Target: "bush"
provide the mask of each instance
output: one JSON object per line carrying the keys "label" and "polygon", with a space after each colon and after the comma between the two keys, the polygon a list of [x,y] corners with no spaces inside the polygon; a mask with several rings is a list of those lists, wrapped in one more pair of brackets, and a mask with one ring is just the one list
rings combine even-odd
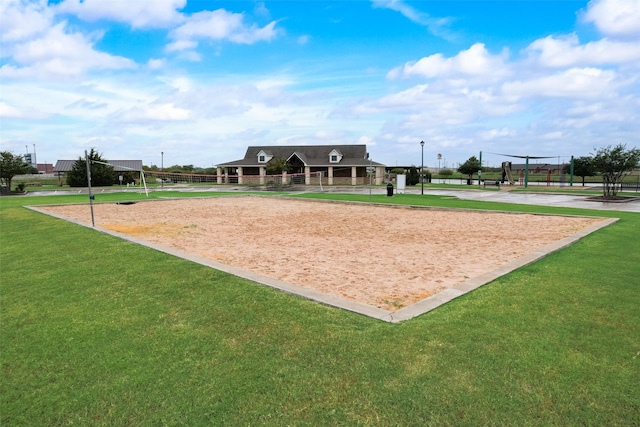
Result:
{"label": "bush", "polygon": [[409,185],[413,186],[419,183],[420,178],[420,174],[418,172],[416,167],[415,166],[411,166],[408,171],[406,180],[406,184]]}

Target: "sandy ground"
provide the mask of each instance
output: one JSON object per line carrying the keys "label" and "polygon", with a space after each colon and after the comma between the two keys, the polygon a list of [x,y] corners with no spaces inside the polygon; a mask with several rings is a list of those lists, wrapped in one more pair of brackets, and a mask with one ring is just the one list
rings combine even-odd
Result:
{"label": "sandy ground", "polygon": [[[189,199],[143,202],[130,205],[108,204],[94,204],[95,225],[218,261],[222,263],[298,285],[392,311],[397,310],[466,280],[480,275],[521,256],[597,223],[602,219],[522,214],[433,210],[253,197],[221,197],[205,199]],[[90,208],[86,205],[47,206],[46,211],[91,224]]]}

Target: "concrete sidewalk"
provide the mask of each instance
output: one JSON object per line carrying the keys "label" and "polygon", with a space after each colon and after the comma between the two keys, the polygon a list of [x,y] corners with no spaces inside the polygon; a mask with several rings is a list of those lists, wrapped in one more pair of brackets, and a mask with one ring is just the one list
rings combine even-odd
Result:
{"label": "concrete sidewalk", "polygon": [[[438,195],[454,197],[466,200],[471,200],[519,204],[589,209],[631,212],[640,212],[640,193],[631,193],[631,197],[635,195],[639,198],[628,202],[607,202],[589,201],[588,198],[593,196],[554,193],[512,192],[503,189],[499,191],[489,191],[470,189],[463,189],[429,188],[425,187],[424,195]],[[326,187],[324,191],[340,193],[367,194],[371,193],[377,195],[386,194],[386,188],[372,186],[371,190],[367,187]],[[421,186],[406,187],[405,194],[421,194]],[[394,187],[394,194],[398,193]]]}
{"label": "concrete sidewalk", "polygon": [[447,196],[454,196],[461,199],[508,203],[577,208],[614,211],[635,212],[640,212],[640,193],[638,199],[627,202],[605,202],[591,201],[587,200],[589,196],[548,193],[534,193],[499,191],[448,190],[444,189],[429,189],[428,194],[442,195]]}

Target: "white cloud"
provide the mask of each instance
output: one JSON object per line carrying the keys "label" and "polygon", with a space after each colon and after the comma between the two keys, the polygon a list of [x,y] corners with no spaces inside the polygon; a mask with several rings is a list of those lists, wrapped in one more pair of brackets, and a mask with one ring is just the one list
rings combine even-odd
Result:
{"label": "white cloud", "polygon": [[417,23],[421,23],[427,19],[428,15],[417,10],[409,5],[405,3],[401,0],[372,0],[373,6],[379,8],[384,8],[396,11],[400,13],[407,18],[412,21]]}
{"label": "white cloud", "polygon": [[248,25],[244,23],[244,14],[233,13],[222,9],[212,11],[205,11],[196,13],[187,18],[185,23],[171,32],[171,36],[175,41],[166,46],[168,51],[175,51],[195,48],[198,40],[226,40],[240,44],[252,44],[261,41],[269,41],[276,37],[275,20],[263,27],[255,25]]}
{"label": "white cloud", "polygon": [[[66,22],[62,22],[52,27],[40,37],[8,47],[13,60],[19,65],[7,64],[0,69],[0,75],[7,77],[13,77],[26,76],[42,78],[49,78],[80,75],[88,71],[95,70],[136,68],[136,64],[128,59],[93,50],[94,41],[79,33],[65,33]],[[100,38],[94,34],[94,39]]]}
{"label": "white cloud", "polygon": [[433,18],[428,14],[420,11],[400,0],[371,0],[372,4],[374,8],[380,8],[389,9],[398,12],[411,21],[420,25],[426,26],[432,34],[445,37],[448,36],[446,28],[450,21],[448,18]]}
{"label": "white cloud", "polygon": [[297,38],[297,43],[301,45],[305,45],[309,42],[310,38],[310,36],[308,35],[302,35]]}
{"label": "white cloud", "polygon": [[14,107],[4,102],[0,102],[0,117],[9,118],[22,118],[26,117],[25,113],[17,108]]}
{"label": "white cloud", "polygon": [[535,41],[526,48],[525,52],[533,57],[537,57],[542,65],[548,67],[562,67],[586,65],[621,64],[640,61],[640,42],[613,41],[606,38],[581,45],[577,36],[574,34],[562,37],[549,36]]}
{"label": "white cloud", "polygon": [[57,12],[73,14],[86,21],[110,20],[127,23],[134,28],[151,27],[158,27],[163,28],[170,27],[182,21],[183,17],[177,10],[183,8],[186,4],[186,0],[158,0],[148,1],[144,0],[128,1],[98,0],[65,0],[56,7]]}
{"label": "white cloud", "polygon": [[476,43],[467,50],[463,50],[453,57],[446,58],[441,54],[436,54],[422,58],[416,62],[408,62],[402,67],[395,68],[388,73],[388,77],[392,79],[402,77],[407,77],[418,76],[427,78],[442,77],[446,78],[458,76],[482,76],[495,78],[500,76],[504,76],[510,72],[508,64],[505,62],[506,58],[506,51],[499,55],[491,55],[487,50],[484,44],[480,43]]}
{"label": "white cloud", "polygon": [[118,120],[126,122],[135,122],[158,121],[165,122],[190,120],[190,112],[185,109],[177,107],[172,103],[164,103],[156,105],[154,104],[142,107],[137,107],[118,115]]}
{"label": "white cloud", "polygon": [[186,93],[192,90],[193,86],[193,82],[189,78],[185,77],[172,77],[170,78],[161,78],[160,80],[164,82],[181,93]]}
{"label": "white cloud", "polygon": [[500,129],[491,129],[480,133],[480,137],[484,140],[490,140],[502,138],[512,138],[517,134],[514,130],[506,128],[502,128]]}
{"label": "white cloud", "polygon": [[155,70],[162,69],[166,64],[166,60],[164,59],[158,59],[150,58],[147,63],[147,67],[151,70]]}
{"label": "white cloud", "polygon": [[[0,31],[0,40],[4,43],[21,41],[42,33],[49,27],[52,21],[53,15],[47,7],[46,1],[42,2],[28,3],[18,0],[0,1],[0,16],[2,16]],[[6,56],[4,52],[0,52],[0,56]]]}
{"label": "white cloud", "polygon": [[377,145],[376,141],[373,137],[365,135],[358,137],[357,142],[359,144],[364,144],[368,146],[368,147],[375,146]]}
{"label": "white cloud", "polygon": [[593,23],[602,34],[613,37],[635,38],[637,43],[640,36],[640,1],[636,0],[591,0],[588,5],[586,13],[582,16],[584,21]]}
{"label": "white cloud", "polygon": [[171,43],[166,46],[165,50],[168,52],[187,50],[197,47],[197,42],[190,40],[178,40],[176,41]]}
{"label": "white cloud", "polygon": [[528,80],[506,82],[502,88],[505,95],[519,97],[540,97],[559,98],[563,97],[572,98],[591,98],[615,96],[617,86],[615,71],[592,68],[573,68],[555,74],[532,78]]}

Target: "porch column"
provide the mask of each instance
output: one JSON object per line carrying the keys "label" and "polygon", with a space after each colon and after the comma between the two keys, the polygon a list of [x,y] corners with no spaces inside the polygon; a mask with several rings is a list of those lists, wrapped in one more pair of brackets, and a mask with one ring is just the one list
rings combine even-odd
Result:
{"label": "porch column", "polygon": [[217,184],[222,184],[222,169],[221,167],[217,167],[216,172],[216,180]]}
{"label": "porch column", "polygon": [[353,186],[357,185],[357,168],[354,166],[352,166],[351,170],[352,184]]}
{"label": "porch column", "polygon": [[333,185],[333,166],[329,166],[328,169],[328,185]]}
{"label": "porch column", "polygon": [[260,185],[264,185],[265,183],[265,177],[267,173],[267,171],[266,166],[261,166],[260,169]]}
{"label": "porch column", "polygon": [[238,177],[238,184],[243,184],[243,176],[242,178],[243,172],[243,167],[239,166],[237,169]]}
{"label": "porch column", "polygon": [[309,166],[305,166],[305,185],[310,185],[310,168]]}
{"label": "porch column", "polygon": [[375,183],[376,185],[380,185],[383,184],[385,172],[384,167],[380,166],[379,165],[376,169],[376,176]]}

